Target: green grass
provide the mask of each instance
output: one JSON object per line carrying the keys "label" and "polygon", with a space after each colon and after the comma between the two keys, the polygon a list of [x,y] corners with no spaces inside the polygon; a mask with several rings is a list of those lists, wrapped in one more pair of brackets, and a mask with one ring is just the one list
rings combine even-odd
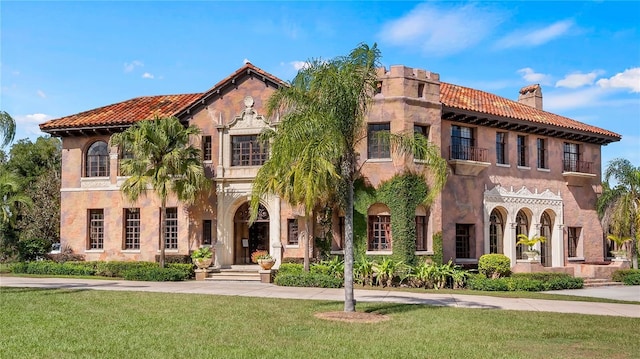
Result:
{"label": "green grass", "polygon": [[314,317],[314,313],[342,310],[342,303],[334,302],[215,296],[207,295],[81,290],[54,290],[0,287],[0,358],[40,357],[45,358],[359,358],[596,358],[604,357],[635,358],[640,351],[637,335],[640,319],[553,313],[450,308],[415,305],[360,303],[357,310],[390,315],[392,320],[373,324],[361,324],[324,321]]}

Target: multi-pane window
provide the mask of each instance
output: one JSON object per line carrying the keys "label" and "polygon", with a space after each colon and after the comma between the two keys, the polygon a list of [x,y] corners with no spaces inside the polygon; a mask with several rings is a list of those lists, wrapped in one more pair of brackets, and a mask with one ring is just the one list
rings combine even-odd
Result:
{"label": "multi-pane window", "polygon": [[547,212],[543,212],[540,219],[540,235],[546,238],[545,242],[540,244],[540,254],[541,264],[544,266],[551,266],[552,257],[551,259],[552,252],[551,248],[552,242],[552,231],[551,233],[552,225],[551,218]]}
{"label": "multi-pane window", "polygon": [[517,150],[518,162],[518,166],[526,167],[528,162],[527,161],[527,137],[522,135],[518,135],[517,138]]}
{"label": "multi-pane window", "polygon": [[178,213],[176,207],[170,207],[166,208],[165,217],[165,249],[178,249]]}
{"label": "multi-pane window", "polygon": [[88,209],[88,249],[103,249],[104,243],[104,209]]}
{"label": "multi-pane window", "polygon": [[211,161],[212,159],[212,137],[210,136],[203,136],[202,139],[202,148],[203,160],[206,161]]}
{"label": "multi-pane window", "polygon": [[259,166],[264,164],[268,157],[268,148],[267,144],[260,143],[257,135],[242,135],[238,136],[232,136],[232,166]]}
{"label": "multi-pane window", "polygon": [[507,164],[506,140],[507,134],[503,132],[497,132],[496,135],[496,163],[501,164]]}
{"label": "multi-pane window", "polygon": [[390,123],[385,123],[383,124],[368,124],[368,158],[390,158],[390,149],[389,138],[381,134],[390,132]]}
{"label": "multi-pane window", "polygon": [[490,215],[489,240],[489,253],[493,253],[502,254],[503,230],[504,227],[503,224],[502,216],[499,211],[494,209]]}
{"label": "multi-pane window", "polygon": [[202,244],[205,245],[211,245],[212,243],[212,236],[213,238],[212,230],[213,226],[212,225],[212,220],[203,220],[202,231]]}
{"label": "multi-pane window", "polygon": [[299,235],[298,228],[298,221],[295,219],[287,219],[287,223],[288,235],[287,243],[290,245],[298,245],[298,233]]}
{"label": "multi-pane window", "polygon": [[475,157],[473,152],[475,144],[472,128],[454,125],[452,126],[451,139],[451,151],[452,159],[467,160],[474,160]]}
{"label": "multi-pane window", "polygon": [[537,142],[537,154],[538,168],[542,169],[546,169],[548,168],[547,159],[547,155],[546,140],[538,137]]}
{"label": "multi-pane window", "polygon": [[369,229],[369,233],[368,250],[371,251],[391,250],[391,233],[390,216],[384,215],[374,215],[369,217],[369,221],[368,225]]}
{"label": "multi-pane window", "polygon": [[[515,240],[517,243],[518,239],[517,236],[521,234],[528,236],[529,228],[529,223],[528,218],[523,211],[519,211],[516,216],[516,236]],[[524,244],[516,245],[516,259],[523,259],[523,253],[526,249]]]}
{"label": "multi-pane window", "polygon": [[564,143],[564,171],[573,172],[579,172],[579,164],[580,158],[579,149],[579,145],[574,143]]}
{"label": "multi-pane window", "polygon": [[469,224],[456,224],[456,258],[471,258],[471,229],[473,225]]}
{"label": "multi-pane window", "polygon": [[424,251],[428,250],[427,235],[427,216],[415,216],[416,228],[416,251]]}
{"label": "multi-pane window", "polygon": [[568,246],[567,244],[568,252],[568,257],[578,257],[578,245],[580,234],[581,228],[579,227],[568,227]]}
{"label": "multi-pane window", "polygon": [[85,177],[104,177],[109,176],[109,151],[107,143],[103,141],[96,141],[87,150],[85,161]]}
{"label": "multi-pane window", "polygon": [[140,208],[125,208],[124,211],[124,246],[123,246],[125,250],[135,250],[140,249]]}

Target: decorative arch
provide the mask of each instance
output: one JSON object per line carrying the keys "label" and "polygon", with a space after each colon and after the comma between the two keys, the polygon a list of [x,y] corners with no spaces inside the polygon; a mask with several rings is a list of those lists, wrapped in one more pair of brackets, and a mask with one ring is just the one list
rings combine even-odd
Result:
{"label": "decorative arch", "polygon": [[105,141],[99,140],[91,143],[85,152],[84,161],[85,164],[84,169],[84,177],[109,177],[109,171],[110,157],[108,144]]}
{"label": "decorative arch", "polygon": [[367,251],[390,251],[392,248],[391,217],[389,208],[385,205],[381,203],[375,203],[369,207],[367,212],[368,218],[368,230]]}
{"label": "decorative arch", "polygon": [[553,232],[553,220],[550,211],[544,211],[540,218],[540,224],[539,235],[545,237],[546,241],[540,245],[540,254],[541,264],[544,266],[551,266],[552,260],[552,254]]}
{"label": "decorative arch", "polygon": [[[517,212],[515,220],[515,242],[519,241],[518,240],[518,236],[522,234],[529,237],[530,223],[530,217],[527,212],[531,212],[524,209],[522,209]],[[524,245],[520,244],[521,245],[516,245],[516,259],[523,259],[523,253],[526,249]]]}
{"label": "decorative arch", "polygon": [[505,226],[506,210],[502,207],[495,207],[491,212],[489,218],[489,253],[504,254],[504,236]]}

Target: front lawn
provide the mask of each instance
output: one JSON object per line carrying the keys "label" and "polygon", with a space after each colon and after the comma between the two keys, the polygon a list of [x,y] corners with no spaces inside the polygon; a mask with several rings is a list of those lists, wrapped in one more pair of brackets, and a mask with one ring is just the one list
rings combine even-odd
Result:
{"label": "front lawn", "polygon": [[640,350],[636,332],[640,324],[640,319],[586,315],[431,307],[416,305],[360,303],[357,310],[390,315],[391,320],[372,324],[361,324],[326,321],[314,317],[314,313],[342,310],[342,303],[332,302],[161,293],[61,290],[0,287],[0,358],[40,357],[53,358],[301,358],[426,358],[598,358],[603,357],[634,358]]}

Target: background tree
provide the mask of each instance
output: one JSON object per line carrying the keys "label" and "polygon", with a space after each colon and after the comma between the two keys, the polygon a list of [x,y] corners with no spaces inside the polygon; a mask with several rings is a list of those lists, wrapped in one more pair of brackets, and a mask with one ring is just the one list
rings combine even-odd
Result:
{"label": "background tree", "polygon": [[[613,235],[620,238],[626,237],[630,238],[633,267],[638,269],[638,243],[640,239],[640,167],[633,166],[629,160],[618,158],[609,162],[604,174],[603,192],[597,203],[597,209],[605,233]],[[613,187],[609,182],[612,178],[614,181]]]}
{"label": "background tree", "polygon": [[61,195],[60,190],[61,183],[59,170],[52,168],[42,174],[24,190],[24,194],[31,199],[33,205],[21,208],[20,215],[16,223],[16,228],[19,234],[18,239],[22,241],[35,238],[46,240],[52,243],[58,243],[60,240],[60,199]]}
{"label": "background tree", "polygon": [[[300,70],[290,85],[279,89],[270,98],[267,105],[269,115],[280,114],[282,120],[276,134],[271,136],[273,150],[270,158],[259,171],[255,181],[252,199],[253,212],[257,211],[257,202],[264,194],[278,194],[291,204],[303,204],[307,211],[335,195],[345,215],[344,271],[345,301],[344,311],[355,311],[353,284],[353,267],[354,263],[353,228],[354,182],[360,176],[356,149],[359,142],[366,139],[366,115],[376,88],[377,79],[376,70],[380,56],[376,45],[361,44],[348,55],[330,60],[310,60],[306,67]],[[433,191],[437,193],[444,185],[446,178],[446,162],[440,157],[438,149],[421,136],[389,135],[395,152],[401,154],[415,152],[434,173]],[[430,200],[436,195],[430,192]]]}
{"label": "background tree", "polygon": [[15,231],[15,222],[21,206],[30,206],[32,202],[30,198],[23,193],[20,178],[14,173],[7,171],[3,171],[0,175],[0,247],[2,254],[2,258],[13,254],[17,244],[16,241],[17,237]]}
{"label": "background tree", "polygon": [[0,148],[6,146],[12,142],[15,135],[16,125],[14,120],[8,113],[4,111],[0,111]]}
{"label": "background tree", "polygon": [[200,130],[193,126],[186,127],[175,117],[162,118],[157,117],[152,120],[140,121],[123,132],[113,135],[111,139],[111,145],[118,146],[120,151],[131,155],[121,161],[121,174],[128,177],[121,186],[122,193],[133,203],[142,195],[147,195],[149,185],[161,201],[161,223],[160,266],[164,268],[165,258],[166,236],[166,206],[169,195],[173,194],[179,200],[188,205],[193,203],[201,191],[208,185],[202,163],[200,149],[191,145],[192,136],[200,135]]}
{"label": "background tree", "polygon": [[7,163],[7,169],[15,173],[24,181],[28,184],[35,182],[38,177],[49,171],[53,171],[59,177],[61,165],[61,142],[57,137],[37,137],[35,143],[28,139],[22,139],[13,144],[9,153],[9,159]]}

